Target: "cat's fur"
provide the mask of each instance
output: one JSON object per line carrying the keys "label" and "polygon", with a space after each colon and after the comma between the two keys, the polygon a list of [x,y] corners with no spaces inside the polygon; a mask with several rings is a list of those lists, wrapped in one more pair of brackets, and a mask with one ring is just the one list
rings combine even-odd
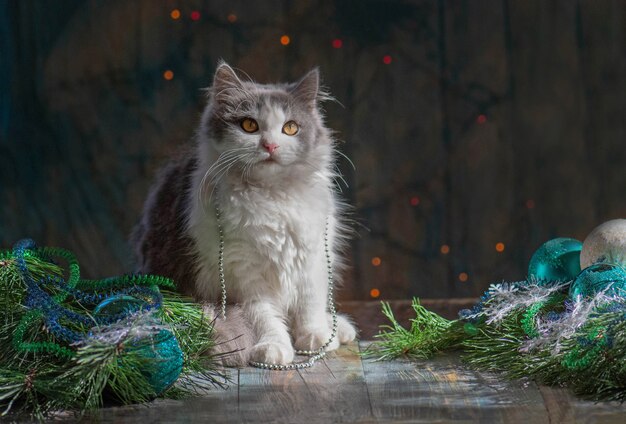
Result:
{"label": "cat's fur", "polygon": [[[264,85],[240,79],[228,64],[219,63],[197,134],[195,149],[184,153],[161,172],[147,199],[141,221],[134,231],[133,241],[141,272],[159,274],[173,278],[182,292],[213,305],[220,302],[220,281],[218,268],[219,238],[215,207],[219,206],[225,242],[224,269],[228,301],[240,306],[229,306],[226,319],[216,318],[216,329],[220,340],[227,341],[241,335],[233,344],[225,343],[221,349],[244,348],[230,362],[240,366],[249,360],[283,364],[294,361],[294,349],[313,350],[323,345],[331,336],[331,318],[327,312],[328,280],[324,238],[326,231],[334,270],[342,270],[344,263],[339,252],[345,242],[346,230],[341,222],[342,208],[334,190],[334,149],[330,132],[324,125],[319,103],[326,96],[319,88],[318,70],[311,71],[297,83]],[[339,316],[337,337],[328,350],[355,339],[356,330],[344,316]],[[245,117],[258,121],[258,131],[248,134],[240,124]],[[291,137],[282,131],[283,125],[292,120],[298,124],[299,131]],[[210,313],[215,314],[215,308],[207,308]]]}

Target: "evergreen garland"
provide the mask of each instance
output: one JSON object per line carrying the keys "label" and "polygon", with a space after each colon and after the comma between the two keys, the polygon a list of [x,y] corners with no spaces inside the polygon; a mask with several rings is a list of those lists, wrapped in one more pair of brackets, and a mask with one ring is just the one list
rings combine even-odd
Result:
{"label": "evergreen garland", "polygon": [[[171,291],[175,287],[172,281],[163,277],[147,275],[133,275],[97,280],[81,280],[78,262],[72,252],[57,248],[37,248],[31,240],[21,240],[12,250],[0,251],[0,404],[2,415],[26,413],[40,420],[60,410],[71,410],[81,414],[101,406],[107,401],[125,404],[149,401],[157,396],[179,398],[225,384],[226,379],[216,368],[215,358],[208,353],[214,344],[211,324],[203,314],[201,306],[187,301]],[[67,281],[64,269],[56,263],[59,258],[67,263]]]}
{"label": "evergreen garland", "polygon": [[[472,309],[460,311],[458,320],[447,320],[427,310],[415,298],[412,304],[416,317],[411,320],[411,327],[408,331],[396,321],[388,303],[382,303],[383,313],[392,324],[383,326],[375,341],[365,353],[383,359],[390,359],[403,355],[415,358],[429,358],[441,351],[459,349],[463,352],[462,359],[470,366],[483,370],[500,372],[509,378],[530,377],[543,384],[567,386],[579,395],[596,400],[626,400],[626,271],[621,263],[597,263],[581,271],[572,266],[579,257],[572,257],[572,252],[581,252],[570,246],[566,253],[563,248],[563,238],[545,243],[532,258],[528,279],[514,283],[492,284]],[[558,280],[544,277],[558,275]]]}

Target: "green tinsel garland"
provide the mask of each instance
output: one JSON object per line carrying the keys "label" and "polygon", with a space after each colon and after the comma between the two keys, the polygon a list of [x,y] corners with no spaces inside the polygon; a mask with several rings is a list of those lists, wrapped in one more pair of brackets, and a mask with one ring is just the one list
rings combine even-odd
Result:
{"label": "green tinsel garland", "polygon": [[528,279],[517,283],[493,284],[472,309],[460,311],[458,320],[447,320],[427,310],[415,298],[412,304],[416,317],[411,320],[411,328],[407,330],[396,321],[387,302],[382,304],[383,313],[392,324],[384,326],[366,353],[382,359],[390,359],[403,355],[415,358],[428,358],[441,351],[460,349],[465,363],[477,369],[500,372],[509,378],[531,377],[543,384],[568,386],[577,394],[597,400],[626,400],[626,271],[621,265],[608,263],[594,264],[582,271],[576,265],[581,243],[571,239],[556,239],[544,244],[537,252],[531,262]]}
{"label": "green tinsel garland", "polygon": [[[196,394],[216,386],[223,386],[226,379],[217,369],[215,358],[208,354],[214,344],[211,324],[204,315],[201,306],[186,300],[171,291],[176,287],[171,280],[159,276],[133,275],[97,280],[80,279],[79,263],[71,252],[57,248],[37,248],[31,241],[20,241],[13,250],[0,251],[0,381],[0,405],[3,409],[2,415],[26,413],[40,420],[60,410],[75,411],[80,414],[103,405],[105,401],[127,403],[145,402],[157,396],[175,398]],[[68,278],[64,279],[64,270],[55,261],[59,259],[66,261]]]}

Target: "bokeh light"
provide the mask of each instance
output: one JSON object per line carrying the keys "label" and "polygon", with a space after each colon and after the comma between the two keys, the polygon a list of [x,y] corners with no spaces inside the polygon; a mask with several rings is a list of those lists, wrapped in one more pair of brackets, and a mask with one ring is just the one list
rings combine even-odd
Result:
{"label": "bokeh light", "polygon": [[370,296],[373,298],[378,298],[380,295],[380,290],[376,288],[374,288],[370,290]]}
{"label": "bokeh light", "polygon": [[284,46],[286,46],[290,44],[290,37],[287,35],[282,35],[280,39],[280,43]]}

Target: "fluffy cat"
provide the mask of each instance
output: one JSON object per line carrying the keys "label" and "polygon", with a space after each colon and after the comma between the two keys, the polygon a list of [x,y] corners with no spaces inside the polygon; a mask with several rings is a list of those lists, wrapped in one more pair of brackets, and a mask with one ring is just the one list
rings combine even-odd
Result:
{"label": "fluffy cat", "polygon": [[[216,208],[221,211],[220,220],[224,238],[224,272],[228,301],[239,306],[229,306],[225,321],[218,313],[216,323],[217,338],[225,342],[221,350],[240,349],[237,355],[231,356],[230,365],[244,365],[248,360],[286,365],[294,360],[294,350],[314,350],[325,344],[331,335],[331,317],[327,310],[328,274],[324,239],[326,234],[334,271],[340,271],[344,265],[340,252],[345,243],[347,231],[341,220],[343,207],[336,197],[333,180],[335,176],[333,139],[324,125],[319,103],[327,97],[320,88],[317,68],[297,82],[289,84],[260,84],[242,79],[225,63],[219,63],[196,136],[196,146],[173,161],[161,172],[146,201],[142,217],[132,237],[140,272],[164,275],[175,279],[181,292],[214,306],[206,309],[215,317],[221,294],[218,262],[220,246]],[[356,338],[356,330],[346,317],[339,315],[337,336],[327,350],[331,350]]]}

